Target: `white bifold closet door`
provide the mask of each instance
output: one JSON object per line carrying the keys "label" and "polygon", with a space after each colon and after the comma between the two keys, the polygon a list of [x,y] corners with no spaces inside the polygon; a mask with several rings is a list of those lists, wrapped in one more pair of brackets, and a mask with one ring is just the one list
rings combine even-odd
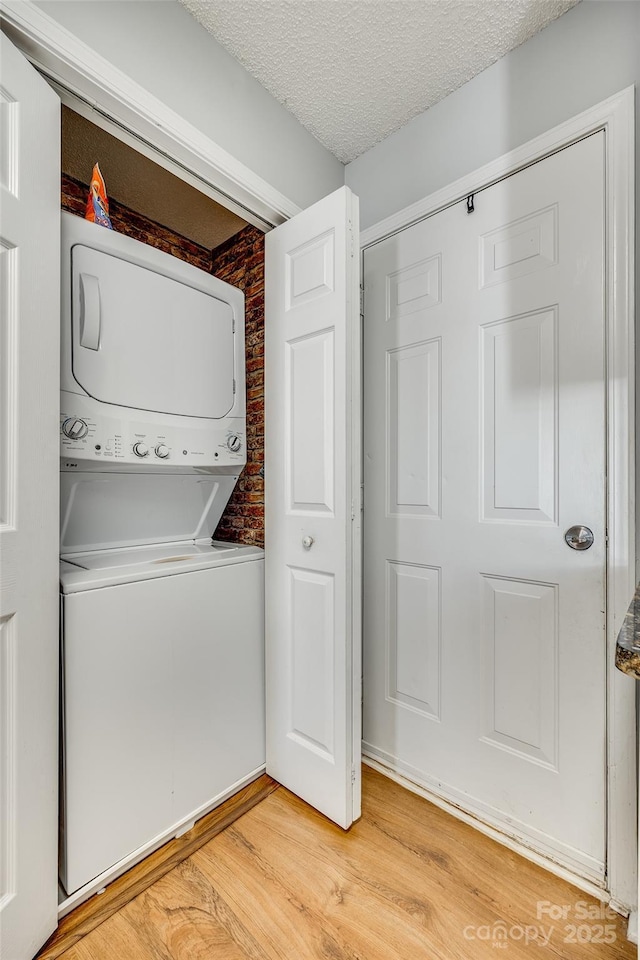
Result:
{"label": "white bifold closet door", "polygon": [[52,90],[4,36],[0,34],[0,869],[0,957],[4,960],[30,960],[57,924],[58,677],[58,523],[60,156],[60,102]]}
{"label": "white bifold closet door", "polygon": [[[604,134],[598,133],[477,194],[470,214],[465,200],[365,251],[365,613],[364,752],[583,876],[599,883],[605,875],[605,389],[603,256],[604,224]],[[564,532],[578,524],[590,528],[595,540],[588,550],[571,549]]]}
{"label": "white bifold closet door", "polygon": [[267,772],[345,829],[360,815],[360,382],[358,200],[344,187],[266,235],[265,410],[266,434],[266,638]]}

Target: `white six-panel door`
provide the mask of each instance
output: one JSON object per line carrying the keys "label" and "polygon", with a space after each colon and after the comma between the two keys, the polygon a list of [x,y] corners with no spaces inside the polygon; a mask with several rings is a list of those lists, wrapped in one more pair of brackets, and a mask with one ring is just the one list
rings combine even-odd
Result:
{"label": "white six-panel door", "polygon": [[266,235],[265,405],[266,495],[266,662],[267,772],[345,829],[360,815],[360,490],[359,405],[360,393],[358,200],[344,187]]}
{"label": "white six-panel door", "polygon": [[58,450],[59,348],[60,119],[58,98],[4,36],[0,34],[0,643],[0,956],[4,960],[30,960],[55,927],[57,920],[58,677]]}
{"label": "white six-panel door", "polygon": [[[603,134],[596,134],[476,195],[472,214],[463,201],[365,251],[365,518],[364,751],[589,879],[601,881],[605,871],[605,423],[603,273]],[[564,531],[577,523],[590,527],[596,540],[582,553],[566,545]]]}

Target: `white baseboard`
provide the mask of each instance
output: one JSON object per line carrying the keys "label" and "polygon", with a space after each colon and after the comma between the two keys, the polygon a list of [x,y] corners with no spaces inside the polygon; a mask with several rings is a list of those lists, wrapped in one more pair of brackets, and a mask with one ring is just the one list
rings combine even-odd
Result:
{"label": "white baseboard", "polygon": [[637,945],[638,943],[638,910],[633,910],[629,916],[627,931],[627,937],[629,941]]}
{"label": "white baseboard", "polygon": [[612,902],[609,892],[603,887],[579,875],[550,859],[539,854],[523,843],[505,834],[440,796],[427,786],[409,778],[376,758],[363,753],[363,763],[381,773],[411,792],[423,797],[436,806],[460,820],[472,826],[480,832],[574,886],[604,903],[610,904],[612,908],[623,915],[629,915],[629,909],[623,905]]}

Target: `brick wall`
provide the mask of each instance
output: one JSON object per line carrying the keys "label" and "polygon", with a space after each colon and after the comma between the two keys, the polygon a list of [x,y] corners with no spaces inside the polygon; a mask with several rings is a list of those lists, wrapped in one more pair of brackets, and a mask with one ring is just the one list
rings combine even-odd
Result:
{"label": "brick wall", "polygon": [[[247,404],[247,464],[213,536],[217,539],[259,546],[264,546],[264,486],[259,471],[263,461],[264,441],[263,365],[264,321],[264,235],[253,226],[248,226],[217,248],[213,252],[150,220],[114,200],[110,200],[110,218],[116,231],[153,246],[214,275],[243,290],[245,297]],[[62,210],[84,217],[88,186],[63,174],[61,194]]]}
{"label": "brick wall", "polygon": [[264,234],[250,224],[212,252],[212,272],[218,277],[243,290],[245,294],[245,319],[247,402],[247,464],[215,533],[216,538],[264,546],[264,483],[260,473],[264,458]]}

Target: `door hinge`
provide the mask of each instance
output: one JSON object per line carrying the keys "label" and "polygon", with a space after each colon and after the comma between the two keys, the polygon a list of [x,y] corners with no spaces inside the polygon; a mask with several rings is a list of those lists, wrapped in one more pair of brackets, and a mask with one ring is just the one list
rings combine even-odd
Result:
{"label": "door hinge", "polygon": [[350,238],[350,254],[352,259],[355,259],[357,255],[357,243],[355,234],[353,228],[353,223],[349,219],[348,224],[348,230]]}
{"label": "door hinge", "polygon": [[[361,483],[359,487],[359,513],[362,514],[364,509],[364,483]],[[351,521],[355,520],[357,510],[356,503],[356,498],[352,496],[351,505]]]}
{"label": "door hinge", "polygon": [[356,770],[355,765],[352,765],[351,770],[351,783],[355,785],[356,779]]}
{"label": "door hinge", "polygon": [[364,317],[364,287],[362,284],[360,287],[360,315],[363,319]]}
{"label": "door hinge", "polygon": [[235,396],[236,392],[236,381],[234,377],[233,382],[233,393]]}
{"label": "door hinge", "polygon": [[232,318],[232,333],[235,334],[236,326],[236,320],[234,315]]}

